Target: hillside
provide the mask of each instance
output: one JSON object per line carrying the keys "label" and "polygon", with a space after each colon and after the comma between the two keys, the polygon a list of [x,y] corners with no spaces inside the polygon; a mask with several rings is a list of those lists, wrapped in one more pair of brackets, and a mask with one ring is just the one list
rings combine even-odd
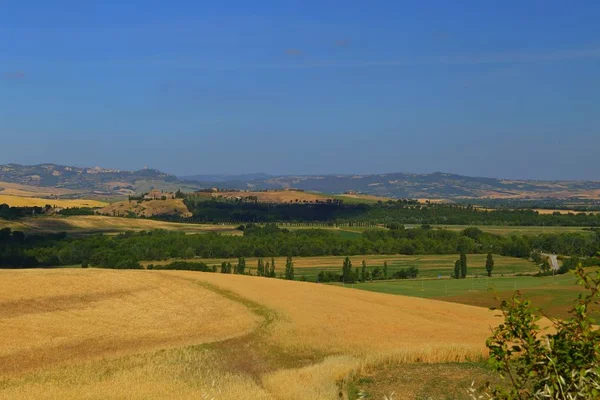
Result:
{"label": "hillside", "polygon": [[565,199],[569,198],[592,199],[600,199],[600,181],[547,181],[509,180],[493,178],[470,177],[439,172],[430,174],[419,174],[397,173],[369,175],[280,176],[242,181],[226,181],[218,183],[213,182],[206,186],[252,190],[292,188],[304,190],[338,194],[348,192],[355,192],[386,197],[400,198],[441,199],[485,198],[496,199],[542,199],[546,198]]}
{"label": "hillside", "polygon": [[138,187],[150,181],[157,189],[161,189],[161,185],[178,181],[174,175],[168,174],[152,169],[144,169],[136,171],[123,171],[115,169],[107,169],[98,167],[90,168],[83,168],[50,164],[44,164],[28,166],[16,164],[0,165],[0,181],[16,184],[26,185],[30,187],[48,187],[75,190],[79,193],[90,193],[127,195],[139,192]]}
{"label": "hillside", "polygon": [[192,215],[184,203],[182,199],[169,199],[165,200],[131,201],[123,201],[110,204],[98,210],[99,214],[111,216],[132,216],[134,215],[138,217],[167,216],[174,216],[189,217]]}
{"label": "hillside", "polygon": [[107,203],[95,200],[81,199],[64,199],[48,198],[28,197],[12,195],[4,195],[0,191],[0,204],[6,204],[12,207],[44,207],[47,205],[60,208],[85,207],[101,207],[106,206]]}
{"label": "hillside", "polygon": [[[306,283],[246,276],[177,271],[115,271],[91,269],[57,269],[51,270],[0,271],[0,282],[6,289],[0,295],[0,333],[7,339],[0,343],[0,370],[4,378],[0,397],[15,399],[56,399],[105,398],[109,390],[113,398],[142,399],[182,398],[189,399],[277,399],[318,400],[343,398],[338,393],[346,391],[344,379],[356,371],[365,371],[376,365],[401,365],[417,361],[435,368],[447,368],[445,362],[457,362],[480,359],[485,353],[485,343],[490,327],[500,322],[493,312],[483,308]],[[445,389],[463,393],[475,376],[458,374]],[[415,398],[427,383],[426,375],[410,385],[396,388],[409,398]]]}
{"label": "hillside", "polygon": [[333,195],[341,195],[347,193],[351,196],[364,195],[393,198],[436,199],[585,199],[600,200],[600,181],[554,181],[512,180],[493,178],[472,177],[438,172],[430,174],[395,173],[364,175],[328,175],[272,176],[264,174],[226,175],[198,175],[178,178],[174,175],[151,169],[132,171],[98,168],[82,168],[49,164],[30,166],[10,164],[0,166],[0,193],[30,196],[41,188],[53,188],[54,192],[41,190],[46,196],[79,197],[92,195],[121,196],[144,193],[155,189],[173,192],[179,189],[188,192],[210,188],[218,188],[222,190],[242,190],[252,192],[268,190],[294,189]]}

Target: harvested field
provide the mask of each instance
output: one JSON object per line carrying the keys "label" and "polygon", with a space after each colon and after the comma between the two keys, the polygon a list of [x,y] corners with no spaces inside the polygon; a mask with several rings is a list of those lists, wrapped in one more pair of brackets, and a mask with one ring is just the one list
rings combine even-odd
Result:
{"label": "harvested field", "polygon": [[0,192],[0,204],[8,204],[9,206],[28,207],[38,206],[41,207],[48,205],[64,208],[79,207],[104,207],[107,203],[95,200],[77,199],[55,199],[36,197],[28,197],[13,195],[5,195]]}
{"label": "harvested field", "polygon": [[16,230],[34,233],[45,233],[66,232],[72,234],[109,233],[116,233],[128,231],[134,231],[160,229],[178,231],[188,233],[199,233],[216,232],[226,234],[239,235],[243,232],[236,230],[234,226],[228,225],[194,224],[176,223],[145,219],[99,216],[70,216],[66,217],[56,216],[50,217],[41,217],[29,218],[17,221],[10,221],[0,220],[0,229],[4,227],[10,227]]}
{"label": "harvested field", "polygon": [[213,197],[232,198],[238,198],[257,197],[259,202],[282,203],[298,202],[305,202],[324,201],[328,199],[333,199],[334,197],[323,194],[293,190],[276,190],[272,191],[242,192],[221,192],[213,193]]}
{"label": "harvested field", "polygon": [[[4,287],[15,286],[10,292],[0,294],[3,314],[0,320],[0,332],[11,340],[1,345],[2,355],[11,355],[14,363],[4,366],[6,378],[0,382],[0,397],[48,399],[105,398],[108,392],[110,397],[144,399],[176,398],[255,399],[339,399],[340,385],[352,372],[385,362],[404,363],[418,361],[429,363],[474,360],[482,358],[490,326],[499,322],[492,312],[483,308],[306,283],[246,276],[174,271],[108,271],[91,269],[55,270],[6,271],[0,275]],[[60,361],[43,353],[64,346]],[[213,342],[221,338],[223,342],[175,348],[184,344]],[[15,354],[28,354],[30,358],[14,357]],[[152,351],[163,346],[168,350]]]}
{"label": "harvested field", "polygon": [[45,187],[35,186],[5,182],[0,182],[0,195],[6,195],[28,197],[47,197],[75,195],[83,193],[83,191],[79,191],[61,188]]}
{"label": "harvested field", "polygon": [[535,211],[539,213],[540,214],[553,214],[557,213],[562,214],[579,214],[583,213],[588,214],[596,214],[600,213],[599,211],[585,211],[557,209],[532,209]]}
{"label": "harvested field", "polygon": [[[546,233],[551,234],[555,234],[571,232],[582,232],[585,227],[572,226],[523,226],[505,226],[483,225],[432,225],[435,228],[445,229],[455,231],[461,231],[470,227],[476,227],[485,232],[503,236],[509,236],[515,234],[530,235],[534,235]],[[407,228],[415,227],[415,225],[406,225]]]}

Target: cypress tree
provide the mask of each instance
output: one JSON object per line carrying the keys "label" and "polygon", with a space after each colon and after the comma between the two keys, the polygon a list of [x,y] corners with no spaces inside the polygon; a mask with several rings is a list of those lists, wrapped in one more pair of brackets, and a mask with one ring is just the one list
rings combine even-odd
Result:
{"label": "cypress tree", "polygon": [[245,274],[245,266],[246,266],[244,257],[239,257],[238,259],[238,263],[236,267],[236,273],[239,274]]}
{"label": "cypress tree", "polygon": [[260,276],[264,276],[265,272],[264,267],[264,262],[262,258],[260,258],[258,259],[257,270],[257,275]]}
{"label": "cypress tree", "polygon": [[293,280],[294,278],[294,271],[292,257],[290,256],[288,256],[286,260],[285,277],[285,279],[289,280]]}
{"label": "cypress tree", "polygon": [[461,270],[461,278],[466,278],[467,272],[467,257],[465,253],[461,253],[460,257],[460,261],[461,265],[460,264]]}
{"label": "cypress tree", "polygon": [[342,274],[343,282],[347,283],[351,281],[352,268],[352,264],[350,258],[349,260],[349,256],[344,259],[343,266]]}
{"label": "cypress tree", "polygon": [[460,279],[461,275],[461,262],[460,260],[456,260],[454,268],[454,278],[456,279]]}
{"label": "cypress tree", "polygon": [[362,263],[361,280],[362,282],[366,282],[367,272],[366,268],[367,268],[365,260],[363,260]]}
{"label": "cypress tree", "polygon": [[273,257],[271,259],[271,266],[270,273],[270,277],[274,278],[276,277],[275,266],[275,261]]}
{"label": "cypress tree", "polygon": [[387,279],[388,275],[388,265],[387,261],[384,261],[383,269],[384,279]]}
{"label": "cypress tree", "polygon": [[487,256],[486,263],[486,270],[489,278],[490,276],[491,278],[493,267],[494,269],[494,262],[493,257],[491,253],[490,252]]}

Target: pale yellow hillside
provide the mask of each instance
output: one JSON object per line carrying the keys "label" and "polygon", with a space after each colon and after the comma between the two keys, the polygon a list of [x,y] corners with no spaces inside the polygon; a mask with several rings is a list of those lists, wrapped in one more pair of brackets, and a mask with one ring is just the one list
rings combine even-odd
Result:
{"label": "pale yellow hillside", "polygon": [[166,200],[130,201],[124,201],[113,203],[99,210],[100,214],[111,216],[127,216],[131,213],[137,216],[142,216],[149,217],[159,215],[178,215],[184,217],[189,217],[192,215],[185,204],[182,199],[168,199]]}
{"label": "pale yellow hillside", "polygon": [[107,203],[95,200],[79,199],[56,199],[20,196],[14,195],[5,195],[0,192],[0,204],[8,204],[9,206],[22,207],[35,207],[33,206],[43,207],[47,205],[54,206],[61,208],[84,207],[103,207],[107,205]]}
{"label": "pale yellow hillside", "polygon": [[80,194],[82,191],[73,190],[62,188],[44,187],[20,184],[0,181],[0,195],[8,195],[28,197],[53,197],[58,196]]}

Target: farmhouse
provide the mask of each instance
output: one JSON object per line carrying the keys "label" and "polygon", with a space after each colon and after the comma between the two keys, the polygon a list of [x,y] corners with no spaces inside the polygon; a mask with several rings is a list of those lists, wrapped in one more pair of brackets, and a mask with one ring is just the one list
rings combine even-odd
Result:
{"label": "farmhouse", "polygon": [[160,200],[164,198],[169,199],[173,199],[175,198],[175,194],[171,192],[163,192],[159,190],[151,190],[150,192],[145,195],[144,195],[143,199],[146,200]]}

